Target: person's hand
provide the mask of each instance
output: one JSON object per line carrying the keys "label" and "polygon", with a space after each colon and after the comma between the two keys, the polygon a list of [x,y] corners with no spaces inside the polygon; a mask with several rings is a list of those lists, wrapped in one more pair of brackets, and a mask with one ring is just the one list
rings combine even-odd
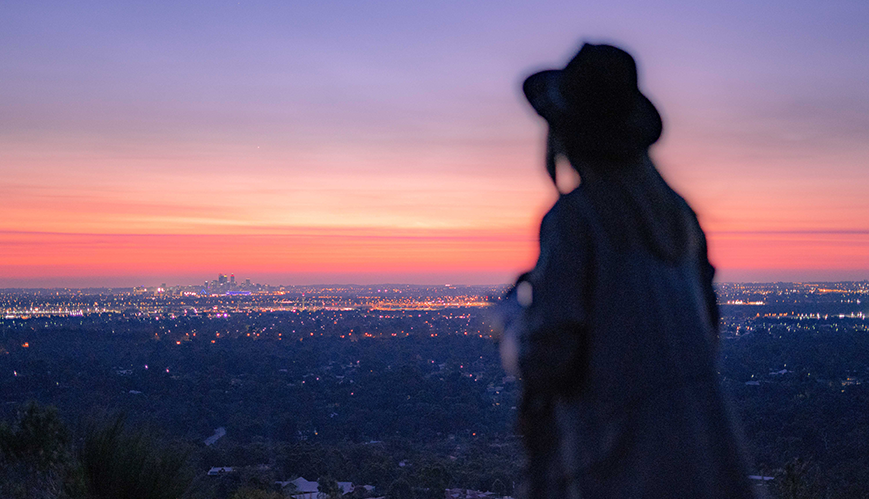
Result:
{"label": "person's hand", "polygon": [[504,303],[499,308],[496,322],[499,335],[499,347],[503,368],[509,374],[520,377],[519,358],[519,339],[524,333],[526,326],[524,311],[532,302],[532,285],[527,281],[520,281],[512,291],[507,296]]}
{"label": "person's hand", "polygon": [[499,344],[499,348],[503,369],[509,374],[515,376],[520,376],[519,363],[519,351],[517,338],[517,332],[510,328],[503,331]]}

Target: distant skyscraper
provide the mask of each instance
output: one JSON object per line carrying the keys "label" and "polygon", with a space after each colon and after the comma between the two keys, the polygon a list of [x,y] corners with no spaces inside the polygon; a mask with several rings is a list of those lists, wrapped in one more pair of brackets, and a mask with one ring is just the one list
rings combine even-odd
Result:
{"label": "distant skyscraper", "polygon": [[223,274],[219,274],[218,279],[219,284],[223,284],[227,283],[228,279],[227,275]]}
{"label": "distant skyscraper", "polygon": [[234,274],[231,274],[230,277],[230,284],[233,286],[235,286],[235,278]]}

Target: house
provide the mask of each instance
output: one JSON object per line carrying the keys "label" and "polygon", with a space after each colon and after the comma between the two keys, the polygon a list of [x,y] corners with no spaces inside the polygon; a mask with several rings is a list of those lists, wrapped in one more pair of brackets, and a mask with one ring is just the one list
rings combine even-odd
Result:
{"label": "house", "polygon": [[[315,481],[309,481],[301,477],[288,481],[280,481],[274,482],[283,489],[289,486],[293,487],[293,491],[289,495],[295,499],[319,499],[319,483]],[[354,489],[353,482],[336,482],[343,495],[351,493]],[[374,490],[373,486],[367,485],[363,488],[370,492]]]}
{"label": "house", "polygon": [[274,482],[282,489],[289,487],[292,487],[291,497],[298,499],[318,499],[318,483],[314,481],[309,481],[300,476],[294,480],[288,481],[278,481]]}
{"label": "house", "polygon": [[749,475],[748,478],[752,484],[757,487],[767,488],[771,482],[776,478],[772,476],[754,475]]}
{"label": "house", "polygon": [[232,467],[212,467],[207,474],[209,476],[221,476],[228,473],[232,473],[235,469]]}
{"label": "house", "polygon": [[465,489],[454,488],[456,489],[445,489],[445,499],[513,499],[508,496],[501,497],[493,492],[487,492]]}

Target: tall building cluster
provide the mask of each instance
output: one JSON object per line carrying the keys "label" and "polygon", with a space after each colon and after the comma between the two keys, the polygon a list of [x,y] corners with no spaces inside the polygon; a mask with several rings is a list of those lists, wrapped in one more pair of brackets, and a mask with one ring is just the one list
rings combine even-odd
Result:
{"label": "tall building cluster", "polygon": [[203,290],[211,294],[223,294],[235,291],[250,291],[259,285],[252,285],[251,280],[247,279],[242,283],[237,283],[235,275],[233,274],[228,275],[224,274],[219,274],[216,280],[209,281],[204,282]]}

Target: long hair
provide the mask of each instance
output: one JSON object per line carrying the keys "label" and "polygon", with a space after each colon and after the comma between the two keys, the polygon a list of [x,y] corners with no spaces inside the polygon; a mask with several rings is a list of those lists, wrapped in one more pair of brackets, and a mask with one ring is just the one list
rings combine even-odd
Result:
{"label": "long hair", "polygon": [[561,135],[550,132],[547,140],[546,171],[557,188],[556,164],[559,157],[563,155],[579,173],[582,183],[584,170],[597,179],[594,186],[581,186],[591,200],[608,240],[617,251],[626,251],[644,249],[659,259],[671,263],[676,263],[688,254],[692,254],[699,239],[695,215],[683,198],[672,189],[660,175],[646,151],[627,151],[594,157],[590,157]]}

